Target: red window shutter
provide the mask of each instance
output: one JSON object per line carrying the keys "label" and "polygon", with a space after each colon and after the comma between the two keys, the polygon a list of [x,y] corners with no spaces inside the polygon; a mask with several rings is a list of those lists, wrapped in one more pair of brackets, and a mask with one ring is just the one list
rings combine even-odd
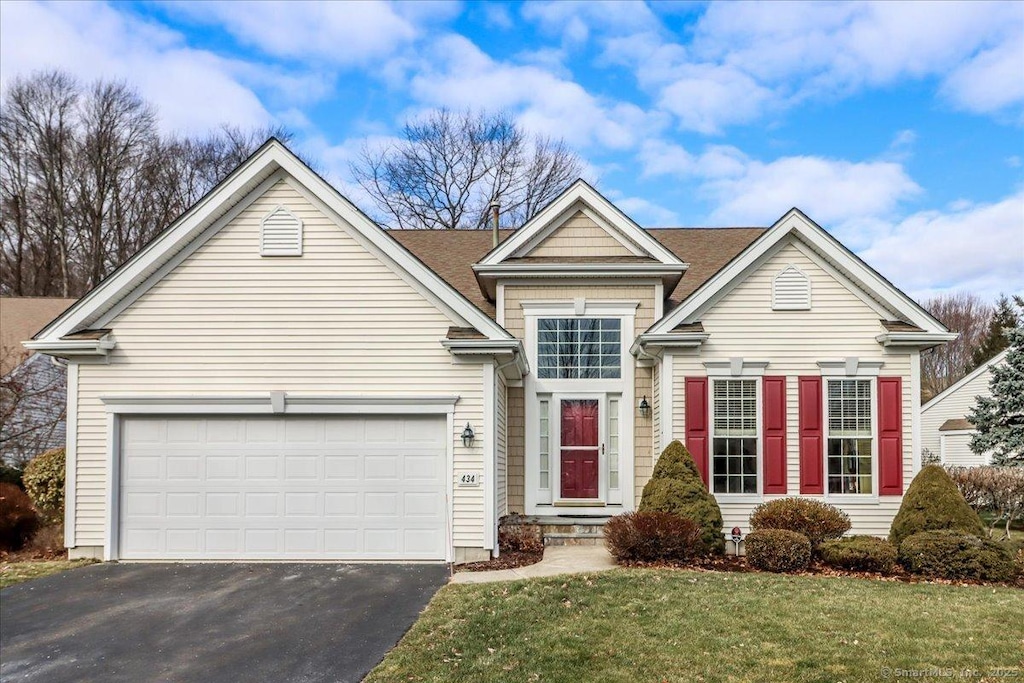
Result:
{"label": "red window shutter", "polygon": [[764,441],[763,448],[763,493],[768,494],[785,494],[787,490],[786,435],[786,377],[767,376],[762,378],[763,396],[763,423],[762,428]]}
{"label": "red window shutter", "polygon": [[708,379],[704,377],[686,377],[685,382],[685,443],[694,460],[704,482],[708,484]]}
{"label": "red window shutter", "polygon": [[822,396],[822,378],[818,376],[803,376],[798,378],[799,420],[800,494],[820,494],[824,493],[823,476],[824,446]]}
{"label": "red window shutter", "polygon": [[903,495],[902,394],[902,377],[879,377],[878,382],[878,411],[879,495]]}

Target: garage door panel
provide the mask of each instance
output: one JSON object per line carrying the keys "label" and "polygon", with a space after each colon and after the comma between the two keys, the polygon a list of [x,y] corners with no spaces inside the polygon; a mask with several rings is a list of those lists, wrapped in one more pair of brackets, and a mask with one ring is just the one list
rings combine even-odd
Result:
{"label": "garage door panel", "polygon": [[445,422],[437,418],[355,416],[315,418],[183,418],[124,420],[123,431],[121,558],[131,559],[443,559],[445,552]]}

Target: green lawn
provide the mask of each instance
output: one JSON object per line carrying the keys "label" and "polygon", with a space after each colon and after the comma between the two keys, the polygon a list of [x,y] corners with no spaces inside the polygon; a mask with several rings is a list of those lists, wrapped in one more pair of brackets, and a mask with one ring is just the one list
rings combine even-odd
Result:
{"label": "green lawn", "polygon": [[886,681],[885,669],[972,668],[984,672],[997,667],[1013,667],[1024,677],[1024,591],[1011,588],[910,584],[859,579],[658,570],[615,570],[600,574],[482,585],[450,585],[441,590],[405,638],[366,679],[371,682],[416,681],[567,681],[571,683],[626,681]]}
{"label": "green lawn", "polygon": [[82,559],[78,560],[28,560],[12,562],[0,562],[0,589],[11,585],[61,572],[66,570],[88,565],[94,563],[94,560]]}

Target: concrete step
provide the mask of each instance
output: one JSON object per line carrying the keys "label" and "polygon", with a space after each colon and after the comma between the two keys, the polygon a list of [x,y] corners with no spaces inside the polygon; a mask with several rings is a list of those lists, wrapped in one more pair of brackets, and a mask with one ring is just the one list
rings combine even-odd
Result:
{"label": "concrete step", "polygon": [[544,542],[545,546],[604,546],[604,541],[603,535],[585,534],[546,534],[544,536]]}

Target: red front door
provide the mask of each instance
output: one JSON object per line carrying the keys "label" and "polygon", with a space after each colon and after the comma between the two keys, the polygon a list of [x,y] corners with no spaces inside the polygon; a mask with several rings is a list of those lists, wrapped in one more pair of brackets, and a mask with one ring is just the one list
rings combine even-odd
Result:
{"label": "red front door", "polygon": [[560,484],[560,494],[563,499],[577,498],[592,499],[598,498],[599,477],[599,402],[595,399],[573,399],[561,401]]}

